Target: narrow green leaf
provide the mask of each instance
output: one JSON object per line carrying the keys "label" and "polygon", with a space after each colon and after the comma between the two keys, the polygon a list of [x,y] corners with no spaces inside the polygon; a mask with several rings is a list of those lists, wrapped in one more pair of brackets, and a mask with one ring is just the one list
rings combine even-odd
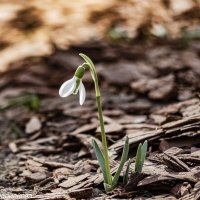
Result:
{"label": "narrow green leaf", "polygon": [[144,161],[146,157],[148,145],[148,143],[146,139],[142,146],[142,156],[141,163],[143,169],[143,167]]}
{"label": "narrow green leaf", "polygon": [[128,174],[130,170],[130,165],[132,161],[129,159],[126,169],[123,176],[123,183],[125,186],[128,182]]}
{"label": "narrow green leaf", "polygon": [[107,173],[106,171],[105,164],[105,160],[103,154],[98,145],[96,141],[94,140],[92,140],[92,144],[95,151],[96,156],[100,166],[101,170],[103,174],[105,184],[106,183],[108,183]]}
{"label": "narrow green leaf", "polygon": [[145,158],[146,158],[148,144],[146,140],[143,144],[142,146],[141,142],[138,147],[136,158],[135,167],[135,172],[137,173],[141,173],[142,171],[143,166]]}
{"label": "narrow green leaf", "polygon": [[141,142],[138,146],[136,157],[135,166],[135,171],[136,173],[140,173],[142,169],[141,168],[142,151],[142,146]]}
{"label": "narrow green leaf", "polygon": [[124,165],[127,160],[129,149],[129,139],[130,138],[126,137],[124,146],[122,155],[121,159],[120,164],[115,174],[113,179],[112,186],[113,188],[117,185],[119,177]]}

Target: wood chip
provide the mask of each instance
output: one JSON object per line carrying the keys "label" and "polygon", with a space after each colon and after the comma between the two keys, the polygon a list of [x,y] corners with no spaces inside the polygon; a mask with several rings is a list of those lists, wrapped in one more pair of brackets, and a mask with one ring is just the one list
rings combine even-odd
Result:
{"label": "wood chip", "polygon": [[64,168],[74,169],[74,165],[65,163],[62,163],[50,161],[45,161],[45,160],[34,157],[33,156],[33,160],[37,162],[41,163],[45,166],[55,168],[66,167]]}
{"label": "wood chip", "polygon": [[9,147],[12,152],[14,153],[18,152],[18,149],[16,143],[12,142],[10,144],[9,142]]}
{"label": "wood chip", "polygon": [[166,165],[170,168],[175,171],[182,172],[186,171],[189,172],[190,170],[190,168],[186,165],[188,164],[186,164],[177,157],[173,155],[169,155],[165,153],[164,152],[163,160],[165,164],[166,162]]}
{"label": "wood chip", "polygon": [[68,188],[69,188],[79,183],[90,176],[90,174],[88,173],[86,174],[74,177],[69,177],[68,180],[65,181],[58,185],[61,187]]}
{"label": "wood chip", "polygon": [[25,177],[27,178],[34,182],[39,182],[47,178],[48,177],[46,173],[36,172],[37,173],[32,173],[29,175]]}
{"label": "wood chip", "polygon": [[[123,126],[119,125],[121,124],[114,123],[110,123],[112,124],[106,124],[105,126],[105,130],[107,134],[110,134],[119,133],[123,131]],[[100,127],[95,131],[99,133],[101,132]]]}
{"label": "wood chip", "polygon": [[33,133],[41,129],[42,125],[40,120],[38,120],[40,119],[36,117],[32,117],[28,123],[27,122],[25,131],[28,135],[29,134]]}

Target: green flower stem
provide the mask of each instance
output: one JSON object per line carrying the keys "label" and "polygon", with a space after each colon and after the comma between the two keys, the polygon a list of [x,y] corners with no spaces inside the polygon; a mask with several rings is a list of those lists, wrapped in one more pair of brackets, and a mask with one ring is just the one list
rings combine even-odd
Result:
{"label": "green flower stem", "polygon": [[105,161],[105,166],[107,173],[108,183],[106,184],[112,185],[112,178],[110,170],[109,158],[108,153],[107,141],[105,131],[103,116],[102,109],[101,100],[101,96],[97,96],[96,98],[98,107],[99,118],[100,122],[101,132],[101,136],[103,148],[104,157]]}
{"label": "green flower stem", "polygon": [[92,61],[87,56],[83,54],[78,54],[86,61],[87,65],[87,66],[86,66],[85,62],[83,65],[85,67],[89,67],[91,73],[95,86],[95,90],[97,103],[99,116],[101,132],[101,137],[102,141],[103,151],[105,162],[105,168],[107,175],[107,181],[109,182],[105,183],[111,186],[112,184],[112,175],[111,175],[109,159],[108,152],[108,148],[106,136],[104,124],[103,114],[102,109],[101,96],[98,82],[98,78],[97,75],[96,70]]}

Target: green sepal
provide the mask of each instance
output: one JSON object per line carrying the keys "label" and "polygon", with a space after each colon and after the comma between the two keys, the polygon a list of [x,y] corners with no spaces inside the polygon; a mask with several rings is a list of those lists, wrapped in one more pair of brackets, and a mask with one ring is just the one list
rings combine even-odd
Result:
{"label": "green sepal", "polygon": [[130,138],[126,137],[124,146],[122,155],[121,159],[120,164],[115,174],[113,179],[112,186],[113,188],[117,185],[119,177],[124,165],[127,160],[129,151],[129,139]]}

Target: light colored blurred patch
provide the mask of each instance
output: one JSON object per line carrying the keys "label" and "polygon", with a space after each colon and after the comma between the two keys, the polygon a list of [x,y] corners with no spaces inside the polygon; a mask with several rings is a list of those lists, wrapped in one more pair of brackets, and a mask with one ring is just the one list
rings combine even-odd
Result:
{"label": "light colored blurred patch", "polygon": [[[99,29],[92,24],[88,24],[89,12],[103,10],[112,4],[113,1],[99,0],[94,1],[90,0],[83,1],[81,0],[72,1],[60,0],[59,2],[51,0],[46,0],[45,3],[38,0],[34,0],[26,2],[20,1],[9,0],[7,1],[2,1],[0,4],[0,24],[1,27],[0,32],[0,72],[7,70],[10,63],[32,56],[38,56],[47,55],[52,52],[52,43],[56,44],[60,48],[66,48],[72,44],[76,44],[88,40],[88,38],[94,37],[98,38],[102,34],[97,30]],[[29,26],[33,25],[38,22],[33,20],[37,17],[41,24],[37,27],[33,27],[33,29],[28,30]],[[33,17],[30,12],[25,12],[30,10],[34,9]]]}
{"label": "light colored blurred patch", "polygon": [[151,33],[157,37],[161,37],[160,38],[167,36],[167,32],[166,28],[162,25],[159,24],[155,24],[152,28]]}
{"label": "light colored blurred patch", "polygon": [[0,3],[0,64],[0,72],[7,70],[10,63],[32,56],[36,56],[49,55],[52,51],[53,44],[60,48],[66,49],[71,45],[79,44],[89,40],[106,38],[105,37],[109,30],[113,30],[112,27],[116,27],[114,34],[121,37],[127,41],[136,37],[139,29],[147,27],[149,32],[152,32],[157,37],[164,36],[167,31],[167,35],[174,39],[180,32],[183,27],[187,27],[194,26],[199,23],[199,19],[195,18],[191,18],[186,19],[180,16],[195,8],[198,13],[197,4],[192,0],[169,0],[167,7],[162,0],[149,1],[133,0],[120,1],[118,0],[78,0],[74,1],[62,0],[57,1],[51,0],[32,0],[28,1],[10,0],[2,0]]}
{"label": "light colored blurred patch", "polygon": [[171,6],[174,13],[174,14],[179,15],[182,13],[187,11],[193,8],[195,5],[194,1],[188,0],[171,0],[170,3],[171,1]]}
{"label": "light colored blurred patch", "polygon": [[24,40],[19,40],[19,42],[14,43],[4,50],[0,52],[0,58],[1,56],[0,63],[0,71],[5,71],[10,63],[12,62],[16,62],[27,57],[34,56],[48,55],[49,54],[52,52],[52,47],[49,41],[49,38],[47,37],[42,33],[39,33],[38,31],[38,33],[23,39]]}

